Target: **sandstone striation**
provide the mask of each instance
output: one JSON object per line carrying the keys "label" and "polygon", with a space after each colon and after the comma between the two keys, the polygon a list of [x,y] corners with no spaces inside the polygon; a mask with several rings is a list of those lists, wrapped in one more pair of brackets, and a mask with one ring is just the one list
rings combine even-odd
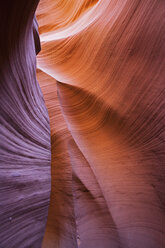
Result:
{"label": "sandstone striation", "polygon": [[160,0],[55,0],[27,1],[16,0],[12,1],[6,0],[0,11],[0,32],[4,38],[0,38],[0,109],[1,119],[0,160],[0,248],[115,248],[165,248],[165,242],[165,87],[165,2]]}
{"label": "sandstone striation", "polygon": [[[51,129],[58,145],[52,147],[52,155],[58,149],[58,153],[52,162],[52,171],[68,169],[68,178],[65,176],[65,183],[72,184],[72,194],[69,186],[60,194],[73,199],[72,203],[66,200],[64,205],[53,197],[57,189],[59,196],[64,182],[61,178],[62,173],[52,173],[52,198],[43,247],[57,247],[106,248],[110,247],[133,248],[165,248],[165,196],[164,192],[165,180],[164,126],[165,86],[164,82],[165,74],[165,38],[164,34],[165,20],[165,3],[161,1],[118,0],[94,1],[79,1],[83,3],[90,2],[91,6],[82,10],[76,1],[48,1],[42,0],[37,10],[42,49],[38,56],[37,67],[50,78],[51,84],[44,77],[41,85],[48,85],[41,88],[46,95],[50,84],[51,91],[46,99],[49,115],[53,115],[54,108],[51,102],[54,97],[54,104],[59,106],[58,114],[55,114],[56,121],[51,121]],[[60,225],[52,224],[53,218],[60,218],[57,208],[62,208],[63,214],[60,221],[64,224],[63,215],[71,223],[60,229]],[[68,212],[71,207],[75,215],[68,217]],[[53,187],[56,179],[61,187]],[[70,161],[64,160],[64,156],[57,156],[64,153]],[[72,222],[72,229],[76,228],[76,233],[69,231]],[[60,145],[64,137],[67,146]],[[48,237],[58,236],[56,241]],[[77,245],[75,245],[75,235],[77,235]],[[66,140],[65,135],[71,135]],[[56,123],[60,123],[59,127]]]}
{"label": "sandstone striation", "polygon": [[0,42],[0,136],[0,248],[10,248],[41,247],[43,237],[47,218],[50,194],[50,161],[51,157],[50,146],[50,130],[48,113],[44,102],[42,93],[36,78],[36,52],[39,52],[40,46],[36,20],[34,16],[38,1],[24,1],[20,0],[12,1],[5,0],[1,5],[0,12],[0,31],[1,35]]}

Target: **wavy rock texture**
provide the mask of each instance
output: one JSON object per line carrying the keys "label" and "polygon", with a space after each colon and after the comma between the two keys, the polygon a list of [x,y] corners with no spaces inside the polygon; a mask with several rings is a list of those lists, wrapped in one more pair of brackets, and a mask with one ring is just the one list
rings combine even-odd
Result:
{"label": "wavy rock texture", "polygon": [[164,143],[165,88],[164,84],[165,72],[165,2],[158,0],[110,0],[90,1],[86,0],[78,1],[73,0],[67,1],[41,0],[37,12],[42,45],[42,49],[38,57],[38,78],[44,95],[50,118],[52,136],[52,186],[50,207],[43,247],[79,248],[118,248],[165,248],[165,243],[165,162]]}
{"label": "wavy rock texture", "polygon": [[[0,9],[0,88],[0,122],[1,126],[0,151],[0,248],[39,248],[114,248],[165,248],[165,154],[164,150],[165,128],[165,88],[164,84],[165,72],[165,2],[161,0],[55,0],[41,0],[37,10],[37,17],[42,48],[37,60],[37,76],[39,84],[36,79],[36,55],[40,50],[37,22],[34,16],[38,1],[20,0],[11,1],[5,0]],[[51,149],[50,146],[50,127],[51,129]],[[51,159],[51,178],[50,175],[50,155]],[[50,205],[48,213],[49,197]]]}
{"label": "wavy rock texture", "polygon": [[0,248],[22,248],[29,247],[33,248],[41,247],[47,217],[50,194],[50,159],[51,155],[50,148],[50,131],[48,114],[44,102],[42,93],[36,78],[36,54],[40,49],[40,45],[36,21],[34,14],[38,1],[24,1],[20,0],[10,1],[6,0],[1,4],[0,13],[0,33],[1,35],[0,44],[0,126],[1,133],[0,135]]}

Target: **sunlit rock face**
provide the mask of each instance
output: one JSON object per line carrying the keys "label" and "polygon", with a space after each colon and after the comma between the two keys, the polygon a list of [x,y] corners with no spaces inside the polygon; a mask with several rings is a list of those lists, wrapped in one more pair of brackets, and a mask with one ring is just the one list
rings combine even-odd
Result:
{"label": "sunlit rock face", "polygon": [[44,102],[42,93],[36,78],[36,54],[40,49],[40,45],[36,20],[34,16],[38,1],[26,1],[18,0],[12,1],[6,0],[0,3],[0,88],[0,160],[0,248],[23,248],[27,247],[34,248],[41,247],[43,237],[47,218],[50,195],[50,160],[51,156],[50,145],[50,130],[48,113]]}
{"label": "sunlit rock face", "polygon": [[52,188],[50,206],[43,247],[79,248],[165,248],[165,155],[164,136],[165,72],[165,1],[151,0],[143,1],[135,0],[63,1],[41,0],[37,12],[42,49],[38,56],[38,78],[44,95],[50,118],[52,136]]}
{"label": "sunlit rock face", "polygon": [[[1,4],[0,13],[0,125],[0,248],[144,248],[165,248],[165,241],[165,118],[165,1],[159,0],[41,0],[38,6],[38,0],[6,0]],[[37,20],[39,24],[40,39],[39,40]],[[38,56],[36,73],[36,53]],[[36,9],[37,22],[34,15]]]}

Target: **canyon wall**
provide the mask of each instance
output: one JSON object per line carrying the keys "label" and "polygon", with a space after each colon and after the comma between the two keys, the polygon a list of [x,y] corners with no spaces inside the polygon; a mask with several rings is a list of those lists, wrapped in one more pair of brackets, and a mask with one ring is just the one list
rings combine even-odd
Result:
{"label": "canyon wall", "polygon": [[136,0],[66,1],[41,0],[37,10],[37,16],[42,48],[37,60],[38,78],[44,95],[50,118],[52,136],[52,189],[49,213],[43,247],[79,248],[117,248],[161,248],[165,247],[165,169],[164,165],[165,159],[164,146],[165,84],[165,1],[151,0],[144,1]]}
{"label": "canyon wall", "polygon": [[165,243],[165,82],[165,2],[161,0],[55,0],[32,1],[28,0],[7,0],[1,3],[0,14],[0,154],[0,248],[112,248],[165,248]]}
{"label": "canyon wall", "polygon": [[18,0],[12,1],[6,0],[1,4],[0,11],[0,108],[0,248],[10,248],[41,247],[43,237],[47,218],[50,195],[50,162],[51,158],[49,117],[43,98],[42,92],[36,79],[36,55],[40,50],[40,45],[36,20],[34,16],[38,1],[26,1]]}

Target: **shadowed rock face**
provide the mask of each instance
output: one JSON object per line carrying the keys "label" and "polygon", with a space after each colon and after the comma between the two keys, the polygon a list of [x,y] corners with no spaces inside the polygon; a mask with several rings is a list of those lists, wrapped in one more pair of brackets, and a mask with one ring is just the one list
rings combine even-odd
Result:
{"label": "shadowed rock face", "polygon": [[[18,0],[13,1],[5,0],[0,11],[0,32],[1,36],[0,43],[0,103],[1,123],[0,152],[0,248],[22,248],[26,247],[63,248],[165,248],[165,242],[165,127],[165,44],[165,2],[160,0],[80,0],[41,0],[36,13],[40,31],[41,49],[37,61],[37,77],[40,87],[36,79],[36,55],[40,50],[37,22],[34,16],[38,1]],[[51,153],[50,150],[49,117],[51,133]],[[51,154],[51,178],[50,175],[50,152]],[[50,196],[49,211],[47,215]],[[44,101],[40,88],[44,96]]]}
{"label": "shadowed rock face", "polygon": [[49,213],[43,247],[79,248],[165,248],[165,148],[164,144],[165,88],[164,80],[165,76],[165,2],[158,0],[141,1],[137,0],[63,1],[41,0],[37,11],[42,49],[38,56],[37,65],[39,69],[37,75],[44,95],[50,118],[52,137],[52,189]]}
{"label": "shadowed rock face", "polygon": [[40,49],[39,37],[37,33],[37,25],[34,14],[37,5],[37,1],[24,1],[20,0],[10,1],[7,0],[1,3],[0,14],[0,96],[0,186],[0,248],[8,248],[41,247],[41,245],[44,233],[48,209],[50,193],[50,138],[49,117],[44,102],[42,93],[36,78],[36,52],[38,53]]}

